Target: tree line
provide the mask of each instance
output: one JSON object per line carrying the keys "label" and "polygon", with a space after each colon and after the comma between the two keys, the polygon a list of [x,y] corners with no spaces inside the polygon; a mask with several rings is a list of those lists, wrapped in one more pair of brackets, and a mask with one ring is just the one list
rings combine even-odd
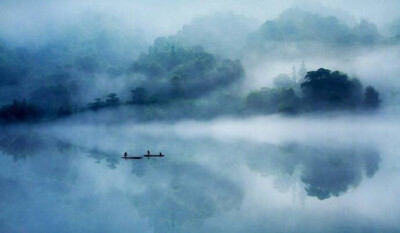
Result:
{"label": "tree line", "polygon": [[251,92],[246,98],[246,109],[251,112],[262,113],[274,113],[279,112],[292,114],[303,112],[343,110],[360,110],[358,109],[370,110],[377,109],[380,105],[381,101],[379,93],[373,86],[367,86],[364,90],[360,81],[355,78],[349,78],[347,74],[339,71],[332,71],[328,69],[320,68],[320,69],[307,72],[303,79],[299,82],[289,77],[278,76],[274,81],[275,88],[264,88]]}
{"label": "tree line", "polygon": [[[295,78],[287,76],[278,76],[274,81],[274,87],[270,88],[263,88],[251,92],[243,98],[244,108],[237,107],[229,113],[234,114],[243,115],[254,114],[271,114],[275,113],[290,114],[296,114],[308,112],[348,110],[352,111],[357,110],[374,110],[380,107],[381,101],[379,92],[374,87],[370,86],[363,88],[361,82],[355,78],[349,78],[347,74],[339,71],[332,71],[328,69],[321,68],[317,70],[307,72],[303,79],[297,80]],[[73,108],[67,105],[59,107],[56,111],[50,118],[54,119],[85,111],[96,111],[102,109],[116,107],[123,105],[141,107],[156,107],[185,100],[196,102],[203,98],[193,98],[182,91],[184,87],[177,85],[178,75],[171,78],[171,89],[175,95],[167,95],[171,98],[165,99],[159,99],[167,97],[165,95],[160,97],[155,94],[150,95],[146,88],[142,87],[137,87],[131,90],[130,100],[122,101],[115,92],[108,94],[104,100],[97,98],[92,102],[88,103],[86,107],[78,108]],[[0,108],[0,118],[3,123],[22,122],[31,122],[49,118],[49,114],[39,106],[27,102],[14,100],[12,104],[7,105]],[[232,101],[236,101],[233,106],[241,106],[241,98],[225,98],[219,103],[221,112],[223,112],[223,106],[232,106]],[[193,112],[187,116],[194,116],[197,112]]]}

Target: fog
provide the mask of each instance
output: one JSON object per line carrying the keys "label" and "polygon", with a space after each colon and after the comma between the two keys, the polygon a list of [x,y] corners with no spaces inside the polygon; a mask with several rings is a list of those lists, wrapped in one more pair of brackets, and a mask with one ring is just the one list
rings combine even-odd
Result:
{"label": "fog", "polygon": [[[365,1],[242,0],[214,1],[127,1],[3,0],[0,4],[0,232],[306,232],[398,232],[400,215],[398,196],[400,192],[400,159],[397,148],[400,135],[400,26],[400,1]],[[121,158],[126,151],[129,156],[144,156],[148,150],[153,154],[164,153],[165,157],[134,159]],[[314,80],[326,80],[314,86]]]}
{"label": "fog", "polygon": [[[3,206],[1,216],[2,232],[15,231],[45,232],[55,230],[63,232],[77,231],[156,232],[183,232],[222,231],[226,232],[261,231],[268,229],[273,232],[299,231],[310,232],[326,231],[331,232],[392,232],[398,230],[397,221],[400,214],[397,199],[399,177],[398,172],[399,162],[396,147],[400,124],[397,119],[384,120],[379,117],[344,117],[335,120],[319,118],[283,119],[277,116],[244,119],[218,119],[206,122],[186,121],[173,124],[156,123],[113,125],[83,125],[67,122],[35,127],[22,126],[8,130],[6,136],[2,136],[1,181]],[[144,147],[165,153],[167,157],[128,161],[120,160],[120,151],[141,153]]]}
{"label": "fog", "polygon": [[[256,0],[251,1],[233,0],[226,1],[222,3],[213,1],[195,1],[185,2],[172,0],[168,1],[153,0],[149,1],[136,1],[120,0],[116,2],[100,1],[67,1],[61,0],[53,1],[43,0],[34,2],[26,0],[5,0],[1,3],[1,31],[20,40],[36,40],[43,36],[43,32],[60,32],[61,28],[77,20],[83,15],[90,13],[102,13],[113,16],[117,21],[119,27],[135,29],[139,28],[143,29],[146,35],[151,41],[160,36],[167,36],[175,33],[185,24],[195,17],[202,16],[218,12],[231,11],[263,22],[268,19],[276,18],[282,11],[290,7],[297,7],[327,15],[334,15],[349,23],[362,19],[366,19],[382,26],[398,18],[399,1],[393,0],[387,0],[384,5],[374,0],[362,1],[346,1],[342,0],[332,1],[323,0],[315,1],[293,0],[286,1],[270,0],[266,1]],[[20,30],[13,30],[16,26]]]}

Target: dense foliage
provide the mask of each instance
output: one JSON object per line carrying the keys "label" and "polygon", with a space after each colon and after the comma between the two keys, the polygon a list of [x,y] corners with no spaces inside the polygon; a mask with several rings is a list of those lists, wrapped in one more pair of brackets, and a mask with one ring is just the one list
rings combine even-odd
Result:
{"label": "dense foliage", "polygon": [[233,61],[228,59],[220,60],[213,55],[204,51],[201,47],[195,47],[187,48],[173,42],[165,38],[157,38],[153,46],[149,48],[148,53],[142,53],[134,63],[131,68],[131,72],[145,75],[151,83],[151,87],[156,95],[157,101],[162,102],[168,101],[168,99],[185,98],[195,98],[209,93],[221,87],[226,87],[243,78],[244,71],[239,61]]}
{"label": "dense foliage", "polygon": [[264,113],[274,113],[278,112],[287,113],[296,113],[300,102],[299,98],[295,94],[292,88],[287,89],[273,88],[263,88],[258,91],[254,91],[249,94],[246,99],[246,106],[249,110]]}
{"label": "dense foliage", "polygon": [[[272,88],[263,88],[253,91],[246,96],[241,85],[245,72],[239,60],[226,59],[226,57],[240,57],[242,52],[250,48],[245,46],[245,38],[248,34],[248,44],[258,52],[275,51],[284,54],[283,48],[274,43],[296,43],[300,49],[304,43],[323,45],[323,54],[329,48],[345,48],[374,45],[382,39],[374,24],[362,21],[351,28],[332,16],[327,17],[303,11],[295,8],[285,11],[275,20],[267,21],[257,30],[249,35],[250,30],[254,29],[254,22],[244,17],[229,13],[218,14],[193,20],[175,35],[157,38],[145,53],[145,43],[141,37],[131,32],[127,32],[115,27],[114,20],[91,15],[76,23],[58,31],[36,45],[16,48],[0,39],[0,122],[17,122],[55,119],[79,113],[109,109],[114,112],[121,108],[140,109],[134,117],[142,120],[163,118],[172,119],[183,117],[211,118],[223,114],[239,115],[256,113],[261,114],[282,113],[291,114],[314,111],[377,109],[381,104],[380,94],[374,87],[368,86],[364,92],[361,83],[341,72],[323,69],[307,72],[303,63],[298,72],[294,69],[291,75],[280,75],[274,79]],[[269,43],[273,44],[269,47],[264,45]],[[300,55],[307,54],[305,50]],[[219,24],[212,24],[218,20]]]}
{"label": "dense foliage", "polygon": [[40,119],[42,115],[42,113],[40,109],[36,106],[32,104],[27,103],[24,99],[24,101],[20,101],[14,100],[12,104],[4,106],[0,109],[0,122],[3,123],[24,122],[35,121]]}
{"label": "dense foliage", "polygon": [[345,74],[338,71],[330,71],[330,70],[321,68],[315,71],[309,71],[305,77],[305,81],[301,85],[304,100],[306,105],[312,109],[319,109],[323,108],[338,109],[354,108],[361,104],[362,96],[361,83],[356,79],[351,79]]}
{"label": "dense foliage", "polygon": [[[267,113],[280,112],[291,113],[327,110],[352,110],[368,108],[369,109],[375,109],[379,107],[380,101],[378,92],[371,86],[367,87],[363,97],[362,86],[359,80],[355,78],[351,79],[344,73],[337,71],[332,71],[321,68],[315,71],[309,71],[304,78],[299,82],[284,76],[278,76],[275,82],[276,88],[264,88],[258,91],[254,91],[249,94],[246,99],[246,107],[249,111],[261,113],[269,112]],[[300,87],[301,93],[297,97],[293,89]]]}
{"label": "dense foliage", "polygon": [[376,91],[372,86],[368,86],[366,89],[364,99],[364,106],[367,108],[374,109],[379,107],[381,102],[380,98],[379,97],[379,92]]}

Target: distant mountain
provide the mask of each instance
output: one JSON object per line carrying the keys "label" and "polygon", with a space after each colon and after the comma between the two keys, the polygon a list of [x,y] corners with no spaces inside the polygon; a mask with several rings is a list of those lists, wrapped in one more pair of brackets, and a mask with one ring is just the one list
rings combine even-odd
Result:
{"label": "distant mountain", "polygon": [[388,40],[388,43],[400,44],[400,18],[396,18],[398,19],[393,20],[389,25],[387,29],[388,32],[390,37]]}
{"label": "distant mountain", "polygon": [[389,24],[388,29],[390,35],[393,36],[400,35],[400,18],[398,18],[394,20]]}
{"label": "distant mountain", "polygon": [[170,37],[170,39],[186,46],[201,46],[208,52],[214,53],[222,56],[228,58],[236,59],[239,58],[246,43],[247,35],[258,27],[259,24],[254,20],[241,15],[238,15],[231,12],[222,12],[202,17],[195,18],[188,24],[183,26],[183,27],[177,34]]}
{"label": "distant mountain", "polygon": [[334,16],[324,16],[302,10],[298,8],[292,8],[285,11],[276,19],[267,21],[257,30],[253,33],[249,35],[248,42],[249,47],[255,49],[273,49],[277,47],[277,43],[284,44],[292,44],[298,48],[309,45],[339,48],[357,46],[370,46],[380,42],[381,36],[373,23],[363,20],[353,27],[349,27]]}
{"label": "distant mountain", "polygon": [[119,23],[111,17],[104,15],[89,15],[73,24],[69,25],[61,31],[52,35],[44,45],[39,47],[35,53],[37,61],[44,66],[53,66],[70,67],[74,66],[78,71],[89,72],[104,71],[108,69],[128,65],[130,61],[138,56],[140,52],[145,50],[148,45],[144,40],[139,33],[118,27]]}

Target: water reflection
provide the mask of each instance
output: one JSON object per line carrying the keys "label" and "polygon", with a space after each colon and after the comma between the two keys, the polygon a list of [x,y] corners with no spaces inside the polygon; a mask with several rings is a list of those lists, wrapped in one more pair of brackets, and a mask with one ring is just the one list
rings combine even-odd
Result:
{"label": "water reflection", "polygon": [[[216,219],[223,217],[225,222],[233,213],[242,213],[237,221],[246,217],[242,212],[250,200],[245,198],[251,192],[246,183],[258,178],[254,174],[260,174],[275,180],[275,188],[283,192],[283,196],[300,188],[313,200],[325,200],[345,195],[349,188],[355,188],[367,178],[374,178],[379,169],[381,157],[377,149],[370,146],[342,146],[304,145],[297,143],[278,145],[262,143],[247,143],[235,141],[218,141],[208,138],[181,138],[159,137],[149,134],[145,138],[170,146],[166,157],[128,161],[121,160],[121,152],[88,141],[80,142],[74,138],[70,140],[36,130],[27,131],[8,130],[0,138],[1,162],[0,181],[0,196],[2,205],[10,211],[0,211],[0,232],[12,232],[19,223],[14,216],[26,218],[39,213],[45,205],[43,216],[39,214],[35,220],[41,223],[32,233],[45,229],[55,229],[60,226],[63,218],[74,219],[78,222],[69,223],[64,232],[82,227],[93,232],[101,231],[101,226],[107,229],[114,227],[114,232],[124,232],[124,229],[115,226],[119,221],[128,221],[127,216],[135,218],[129,223],[121,224],[125,227],[131,224],[139,226],[134,232],[203,232],[205,225],[212,229],[220,229]],[[109,219],[101,207],[104,203],[117,214]],[[96,213],[99,219],[90,223],[91,213]],[[57,219],[45,220],[56,213],[63,217]],[[272,190],[267,190],[259,195],[267,197]],[[7,162],[7,156],[12,156],[14,163]],[[141,142],[142,135],[137,135],[136,141]],[[35,227],[35,223],[31,222],[25,226]],[[78,221],[75,217],[76,213],[81,213]],[[115,148],[122,148],[121,144],[115,144]],[[190,154],[186,152],[190,144]],[[215,228],[209,226],[211,220]],[[120,137],[115,134],[108,137]],[[32,210],[27,212],[27,206]]]}
{"label": "water reflection", "polygon": [[196,163],[186,163],[167,162],[168,164],[161,166],[157,166],[156,170],[169,180],[167,185],[161,184],[157,182],[149,183],[146,191],[131,197],[132,202],[141,215],[149,219],[156,232],[196,232],[205,220],[220,212],[225,212],[240,207],[243,197],[243,191],[228,178],[217,174],[209,169]]}
{"label": "water reflection", "polygon": [[0,150],[4,153],[13,157],[14,161],[18,161],[19,160],[24,159],[37,153],[41,150],[47,146],[47,141],[41,136],[29,130],[22,132],[16,131],[18,132],[8,131],[4,130],[0,138]]}
{"label": "water reflection", "polygon": [[[346,192],[349,187],[355,187],[362,181],[363,177],[371,177],[376,173],[379,168],[380,156],[376,149],[369,147],[354,147],[350,148],[305,146],[293,143],[282,146],[266,145],[244,147],[241,151],[236,151],[237,155],[233,155],[231,150],[229,156],[244,157],[248,157],[248,165],[253,169],[268,174],[275,174],[276,176],[293,175],[296,169],[301,169],[300,181],[304,184],[307,195],[316,197],[322,200],[334,196],[338,196]],[[90,148],[54,138],[48,137],[32,132],[27,133],[13,132],[15,133],[8,132],[0,138],[0,148],[5,154],[13,156],[14,161],[27,158],[27,156],[33,156],[37,154],[48,154],[50,150],[53,153],[67,155],[67,152],[80,153],[85,154],[91,158],[95,159],[97,163],[105,162],[109,168],[115,169],[119,163],[119,156],[118,152],[107,151],[96,147]],[[158,159],[142,160],[133,162],[131,170],[137,177],[144,177],[151,164],[152,169],[155,169],[161,172],[167,172],[174,177],[175,187],[179,182],[176,180],[183,180],[180,176],[182,170],[194,172],[198,169],[195,163],[180,165],[168,159],[163,160],[163,166],[158,165],[161,163],[153,163]],[[196,175],[195,177],[200,178],[204,176]],[[269,156],[265,156],[266,152]]]}
{"label": "water reflection", "polygon": [[295,173],[296,169],[300,169],[300,181],[304,184],[307,195],[315,197],[321,200],[340,195],[346,192],[349,187],[356,187],[362,180],[364,176],[371,178],[379,169],[380,156],[376,149],[369,147],[363,147],[341,148],[338,146],[334,148],[323,146],[318,147],[295,144],[289,144],[279,147],[270,146],[270,156],[260,153],[254,153],[248,163],[251,168],[257,171],[269,174],[277,173],[281,176],[285,176],[285,174],[292,175]]}

